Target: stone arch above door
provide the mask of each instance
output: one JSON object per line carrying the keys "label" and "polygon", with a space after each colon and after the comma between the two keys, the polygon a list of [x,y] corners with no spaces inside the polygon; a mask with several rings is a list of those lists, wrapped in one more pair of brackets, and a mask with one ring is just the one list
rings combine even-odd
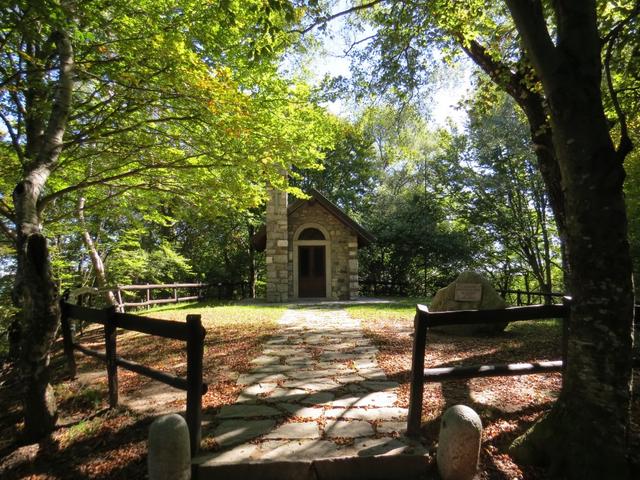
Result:
{"label": "stone arch above door", "polygon": [[[317,223],[306,223],[299,226],[294,233],[292,249],[293,257],[292,268],[293,272],[293,292],[295,298],[300,298],[300,247],[304,247],[308,250],[314,247],[324,247],[324,259],[325,291],[322,297],[327,298],[332,298],[331,279],[332,279],[331,262],[331,237],[327,229],[323,226]],[[317,232],[319,232],[325,239],[314,238],[316,239],[304,239],[305,236],[318,237]],[[306,232],[312,235],[303,235],[304,231],[312,228],[315,232]],[[303,239],[300,238],[302,234]]]}

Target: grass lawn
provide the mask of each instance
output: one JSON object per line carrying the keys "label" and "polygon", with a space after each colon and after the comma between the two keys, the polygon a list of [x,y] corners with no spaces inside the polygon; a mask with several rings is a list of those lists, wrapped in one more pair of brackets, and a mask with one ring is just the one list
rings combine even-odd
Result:
{"label": "grass lawn", "polygon": [[[114,479],[141,479],[146,477],[146,439],[149,425],[156,414],[151,410],[156,407],[178,411],[184,410],[186,393],[119,368],[119,392],[120,400],[136,407],[107,410],[107,380],[104,365],[93,358],[77,354],[79,379],[69,380],[59,343],[52,358],[54,388],[59,405],[59,428],[43,443],[18,448],[15,441],[22,425],[17,424],[20,414],[18,379],[13,371],[2,369],[0,381],[0,477],[4,480],[23,478],[38,479],[75,479],[79,478]],[[206,331],[204,362],[205,381],[209,384],[209,391],[203,398],[204,414],[213,413],[221,405],[235,401],[238,392],[235,383],[236,376],[250,368],[250,360],[259,354],[262,344],[277,327],[277,320],[285,310],[284,306],[235,305],[210,303],[167,306],[143,312],[147,316],[185,322],[187,314],[200,314]],[[118,356],[179,376],[186,376],[186,358],[185,343],[128,331],[118,333]],[[77,339],[84,345],[95,350],[104,350],[102,327],[95,325],[86,329]]]}
{"label": "grass lawn", "polygon": [[345,309],[352,317],[359,318],[365,321],[375,321],[379,320],[392,321],[396,320],[401,321],[412,321],[415,315],[416,309],[416,304],[428,304],[431,298],[391,298],[388,303],[371,303],[357,304],[346,306]]}

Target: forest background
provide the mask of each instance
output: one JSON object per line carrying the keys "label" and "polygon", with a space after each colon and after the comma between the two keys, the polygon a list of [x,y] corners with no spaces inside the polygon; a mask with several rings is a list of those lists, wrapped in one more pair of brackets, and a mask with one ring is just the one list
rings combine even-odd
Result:
{"label": "forest background", "polygon": [[[395,293],[428,296],[466,269],[484,272],[497,288],[563,292],[562,247],[532,145],[526,120],[512,99],[498,89],[480,69],[462,61],[461,51],[445,44],[422,49],[419,53],[426,67],[406,84],[399,72],[395,82],[378,77],[363,81],[376,30],[365,14],[339,18],[301,35],[288,29],[303,13],[282,3],[265,9],[228,1],[226,9],[198,13],[191,2],[167,2],[162,8],[150,2],[133,9],[124,2],[107,7],[97,0],[73,11],[79,26],[72,31],[76,59],[72,110],[59,165],[52,171],[45,193],[43,221],[59,291],[76,287],[195,281],[211,283],[246,283],[249,296],[264,292],[264,257],[252,248],[250,238],[263,221],[266,185],[272,183],[299,196],[306,188],[315,187],[375,235],[377,242],[360,252],[361,281],[391,284]],[[0,247],[0,351],[6,353],[9,327],[15,311],[10,300],[16,269],[12,192],[22,173],[19,143],[26,132],[21,110],[29,98],[20,98],[7,86],[28,62],[19,42],[12,44],[12,30],[4,30],[2,65],[5,86],[2,92],[2,172],[0,183],[1,230],[4,235]],[[638,143],[638,75],[628,75],[637,64],[637,45],[619,45],[613,80],[626,109],[630,133]],[[637,149],[627,157],[625,187],[634,262],[640,261],[640,156]],[[29,15],[55,23],[55,9],[4,11],[3,25],[24,28]],[[455,102],[455,121],[432,109],[444,87],[466,88]],[[350,74],[317,76],[318,66],[337,54],[352,62]],[[253,22],[267,34],[249,41],[248,25]],[[288,187],[278,177],[282,167],[290,171]],[[43,85],[57,81],[53,72],[42,76]],[[218,26],[202,31],[203,20],[215,21]]]}

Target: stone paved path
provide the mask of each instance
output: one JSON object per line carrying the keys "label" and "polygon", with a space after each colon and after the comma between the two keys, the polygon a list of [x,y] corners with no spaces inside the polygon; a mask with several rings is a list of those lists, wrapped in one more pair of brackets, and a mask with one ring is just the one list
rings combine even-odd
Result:
{"label": "stone paved path", "polygon": [[397,383],[388,381],[376,361],[377,348],[363,335],[360,322],[349,317],[345,311],[337,308],[307,307],[287,310],[281,319],[278,333],[268,341],[262,354],[251,362],[256,366],[237,380],[244,388],[235,404],[223,407],[215,417],[205,420],[205,425],[221,448],[218,452],[206,455],[198,461],[209,465],[276,460],[311,460],[336,457],[411,454],[425,454],[422,446],[404,437],[402,433],[406,427],[407,409],[395,407]]}

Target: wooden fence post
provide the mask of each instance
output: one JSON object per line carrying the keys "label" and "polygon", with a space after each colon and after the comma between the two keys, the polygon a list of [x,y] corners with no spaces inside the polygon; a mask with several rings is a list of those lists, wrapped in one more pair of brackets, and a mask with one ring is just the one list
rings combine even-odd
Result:
{"label": "wooden fence post", "polygon": [[426,337],[428,321],[428,307],[417,306],[414,321],[414,332],[411,375],[410,395],[407,426],[407,436],[416,437],[420,435],[421,418],[424,386],[424,360],[426,345]]}
{"label": "wooden fence post", "polygon": [[565,314],[562,319],[562,324],[563,328],[562,335],[562,351],[563,371],[563,375],[567,368],[568,352],[568,344],[570,332],[570,311],[572,299],[568,296],[564,296],[562,299],[563,304],[565,308]]}
{"label": "wooden fence post", "polygon": [[189,433],[191,449],[191,455],[194,456],[199,449],[201,438],[201,416],[203,385],[203,359],[205,330],[202,326],[200,315],[187,315],[187,322],[188,333],[187,342],[187,392],[186,419],[189,429]]}
{"label": "wooden fence post", "polygon": [[63,338],[63,347],[65,355],[67,359],[70,377],[75,379],[77,372],[77,366],[75,361],[73,344],[74,342],[73,335],[68,315],[68,309],[65,297],[60,300],[61,320],[61,327]]}
{"label": "wooden fence post", "polygon": [[104,309],[106,316],[106,320],[104,326],[105,342],[106,365],[108,377],[109,399],[109,404],[110,408],[115,408],[118,403],[118,376],[116,360],[117,351],[116,334],[116,328],[114,320],[114,314],[116,310],[115,305]]}

